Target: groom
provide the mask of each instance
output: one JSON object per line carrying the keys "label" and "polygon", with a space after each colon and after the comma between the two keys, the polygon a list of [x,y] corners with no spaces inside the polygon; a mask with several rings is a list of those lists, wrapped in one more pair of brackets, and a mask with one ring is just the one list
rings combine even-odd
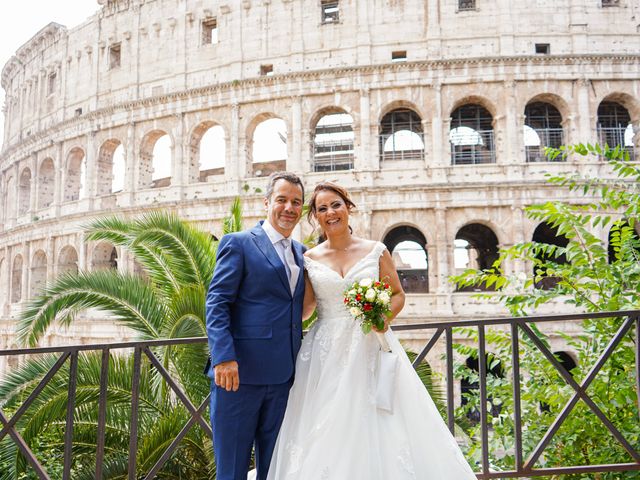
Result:
{"label": "groom", "polygon": [[304,190],[301,180],[291,172],[276,172],[270,177],[265,198],[266,218],[249,231],[225,235],[219,243],[215,270],[206,299],[206,323],[212,367],[207,373],[212,380],[210,409],[218,480],[246,480],[253,445],[255,449],[258,480],[265,480],[279,429],[282,422],[293,377],[296,357],[301,344],[302,330],[301,322],[304,291],[303,266],[303,246],[289,238],[302,213]]}

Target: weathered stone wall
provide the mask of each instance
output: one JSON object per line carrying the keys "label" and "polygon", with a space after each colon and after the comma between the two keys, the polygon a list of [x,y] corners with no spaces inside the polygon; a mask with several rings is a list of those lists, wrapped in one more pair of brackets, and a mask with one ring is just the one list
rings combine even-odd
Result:
{"label": "weathered stone wall", "polygon": [[[334,180],[350,189],[359,210],[352,220],[357,234],[382,240],[399,227],[411,227],[424,235],[429,262],[427,291],[410,294],[401,321],[412,322],[503,314],[498,306],[477,301],[467,292],[455,292],[445,279],[455,272],[453,257],[455,236],[465,225],[480,224],[491,229],[502,246],[530,239],[537,225],[523,215],[524,206],[554,198],[573,199],[545,184],[545,173],[575,172],[608,177],[610,168],[598,158],[580,162],[527,162],[523,132],[526,106],[536,101],[550,104],[561,114],[564,143],[598,140],[598,110],[603,102],[617,102],[627,113],[635,131],[640,121],[638,0],[621,0],[617,6],[604,8],[599,1],[477,1],[474,11],[457,11],[457,2],[448,0],[340,1],[339,22],[323,24],[318,0],[223,1],[171,0],[109,1],[85,23],[70,29],[51,23],[20,49],[2,70],[2,85],[6,92],[4,144],[0,164],[0,347],[13,344],[15,319],[26,298],[62,271],[99,268],[134,269],[133,260],[124,252],[86,242],[80,230],[88,218],[115,213],[129,216],[160,208],[172,210],[218,234],[234,195],[242,195],[248,226],[264,213],[259,191],[265,188],[264,172],[280,164],[300,174],[309,187],[322,180]],[[479,105],[490,114],[490,128],[495,146],[490,164],[456,164],[450,140],[453,113],[464,105]],[[353,135],[353,169],[324,172],[315,171],[314,138],[319,120],[332,111],[351,115]],[[414,156],[385,159],[379,141],[385,116],[399,109],[416,113],[424,147]],[[252,159],[255,128],[263,121],[277,117],[285,122],[287,159],[257,164]],[[46,343],[106,340],[128,334],[90,311],[71,333],[54,331]],[[225,166],[203,174],[197,169],[201,137],[214,125],[224,128]],[[163,134],[170,137],[171,177],[153,179],[153,149]],[[115,149],[124,147],[124,188],[112,193],[111,180]],[[216,18],[217,43],[202,44],[204,22]],[[535,44],[549,44],[549,54],[535,54]],[[406,61],[392,62],[392,52],[406,52]],[[297,235],[306,236],[312,229],[304,222]],[[273,66],[273,75],[260,75],[262,66]],[[514,274],[530,268],[526,265],[512,264]]]}

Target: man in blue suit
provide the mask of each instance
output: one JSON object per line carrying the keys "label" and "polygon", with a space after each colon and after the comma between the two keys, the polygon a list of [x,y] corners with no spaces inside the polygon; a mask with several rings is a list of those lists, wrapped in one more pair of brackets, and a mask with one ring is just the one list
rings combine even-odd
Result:
{"label": "man in blue suit", "polygon": [[253,445],[255,449],[258,480],[265,479],[286,406],[289,390],[292,384],[296,357],[301,344],[302,330],[301,320],[304,291],[303,264],[303,246],[289,238],[302,213],[304,193],[302,182],[296,175],[286,172],[277,172],[270,177],[265,199],[266,218],[249,231],[225,235],[219,243],[215,271],[208,291],[206,303],[206,323],[212,367],[207,373],[212,378],[211,397],[211,415],[218,480],[246,480]]}

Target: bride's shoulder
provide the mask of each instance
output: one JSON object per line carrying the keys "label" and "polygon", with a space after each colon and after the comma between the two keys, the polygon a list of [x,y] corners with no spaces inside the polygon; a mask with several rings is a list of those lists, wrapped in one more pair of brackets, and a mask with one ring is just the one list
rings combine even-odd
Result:
{"label": "bride's shoulder", "polygon": [[325,253],[326,255],[326,248],[323,243],[309,249],[304,252],[304,256],[312,260],[318,261]]}

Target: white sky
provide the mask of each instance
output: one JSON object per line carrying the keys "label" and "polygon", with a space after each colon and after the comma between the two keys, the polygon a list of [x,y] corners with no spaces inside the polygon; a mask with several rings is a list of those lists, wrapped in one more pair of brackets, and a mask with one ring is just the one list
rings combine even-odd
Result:
{"label": "white sky", "polygon": [[[80,24],[100,8],[96,0],[27,0],[11,1],[3,0],[0,9],[0,70],[17,50],[42,28],[51,22],[55,22],[63,25],[70,29]],[[4,105],[4,90],[0,89],[0,105]],[[0,132],[4,127],[4,116],[0,114]]]}

